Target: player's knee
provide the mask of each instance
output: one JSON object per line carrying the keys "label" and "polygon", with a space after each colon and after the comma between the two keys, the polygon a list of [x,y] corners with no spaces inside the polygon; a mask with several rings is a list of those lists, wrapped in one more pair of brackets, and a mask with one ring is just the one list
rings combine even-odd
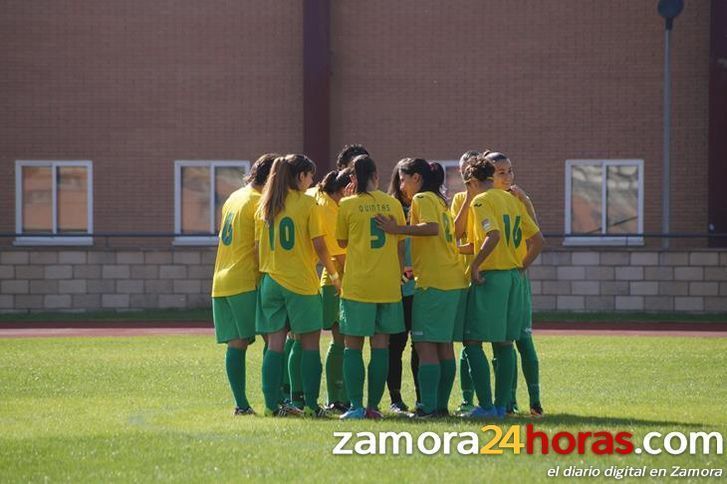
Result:
{"label": "player's knee", "polygon": [[230,348],[233,348],[242,350],[247,348],[248,344],[249,343],[245,340],[239,339],[235,339],[227,342],[227,346]]}

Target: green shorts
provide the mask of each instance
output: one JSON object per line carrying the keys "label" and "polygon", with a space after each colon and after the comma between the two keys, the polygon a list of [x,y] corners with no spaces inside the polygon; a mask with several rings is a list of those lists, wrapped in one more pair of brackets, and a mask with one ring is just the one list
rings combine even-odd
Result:
{"label": "green shorts", "polygon": [[443,290],[432,288],[423,289],[418,288],[413,296],[411,341],[420,342],[449,343],[455,341],[461,341],[463,331],[466,306],[466,293],[465,289]]}
{"label": "green shorts", "polygon": [[229,341],[237,339],[246,340],[250,343],[254,342],[255,336],[255,317],[257,298],[257,290],[253,290],[235,295],[223,297],[212,297],[213,318],[216,338],[218,343],[225,343]]}
{"label": "green shorts", "polygon": [[531,285],[527,275],[523,273],[522,277],[523,303],[523,313],[522,315],[523,319],[520,337],[517,339],[528,338],[532,338],[532,302]]}
{"label": "green shorts", "polygon": [[256,319],[256,331],[263,334],[276,332],[288,326],[291,332],[302,334],[322,330],[322,306],[320,294],[310,295],[303,295],[295,293],[285,288],[268,275],[264,274],[259,286]]}
{"label": "green shorts", "polygon": [[482,273],[486,283],[470,286],[468,298],[464,334],[464,340],[495,342],[515,341],[520,337],[524,311],[522,284],[522,276],[518,269],[506,270],[486,271]]}
{"label": "green shorts", "polygon": [[322,300],[323,322],[323,329],[330,330],[339,320],[340,300],[339,296],[336,292],[335,286],[331,285],[325,285],[320,288],[320,292]]}
{"label": "green shorts", "polygon": [[340,331],[343,335],[369,337],[380,333],[389,334],[397,334],[405,331],[403,308],[401,301],[393,303],[372,303],[349,300],[341,298]]}

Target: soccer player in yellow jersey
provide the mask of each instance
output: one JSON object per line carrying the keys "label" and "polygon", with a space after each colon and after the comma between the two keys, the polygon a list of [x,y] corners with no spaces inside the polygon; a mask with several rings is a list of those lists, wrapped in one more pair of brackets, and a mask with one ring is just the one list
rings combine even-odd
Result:
{"label": "soccer player in yellow jersey", "polygon": [[226,362],[226,370],[229,382],[236,404],[235,415],[254,414],[246,397],[246,373],[245,356],[248,345],[255,340],[255,315],[259,274],[255,246],[255,215],[262,190],[277,154],[265,154],[254,163],[246,179],[247,185],[231,194],[222,208],[222,221],[213,278],[212,294],[213,317],[217,343],[227,343]]}
{"label": "soccer player in yellow jersey", "polygon": [[[523,272],[523,298],[524,302],[523,317],[523,328],[520,336],[515,342],[522,361],[522,370],[527,384],[531,417],[543,417],[543,411],[540,398],[539,369],[539,362],[532,336],[532,298],[529,279],[526,272]],[[494,163],[495,169],[493,177],[493,184],[495,188],[509,192],[522,203],[533,220],[537,223],[536,213],[532,202],[527,194],[518,186],[514,184],[514,175],[511,160],[499,156]],[[517,413],[516,395],[517,383],[517,364],[515,364],[512,395],[512,399],[508,406],[508,413]],[[517,250],[519,259],[523,259],[527,253],[527,244],[521,244]]]}
{"label": "soccer player in yellow jersey", "polygon": [[[340,299],[336,288],[333,284],[325,267],[321,276],[321,293],[323,308],[323,329],[332,331],[332,339],[326,356],[325,367],[328,403],[327,410],[343,414],[349,407],[348,398],[345,391],[342,372],[344,344],[344,338],[339,329],[339,315]],[[345,260],[345,250],[339,246],[335,236],[339,202],[345,196],[351,180],[352,168],[330,171],[317,186],[309,189],[306,193],[314,197],[320,208],[321,219],[325,232],[326,246],[339,273],[342,277]]]}
{"label": "soccer player in yellow jersey", "polygon": [[286,416],[289,408],[278,404],[284,356],[283,350],[287,332],[291,331],[299,337],[302,347],[301,363],[302,381],[305,404],[304,415],[314,417],[325,417],[328,413],[317,404],[322,370],[319,349],[320,332],[322,325],[322,309],[316,263],[318,259],[329,273],[335,287],[340,287],[339,276],[325,244],[325,234],[315,199],[303,193],[311,186],[316,166],[304,155],[295,154],[276,158],[262,194],[257,214],[256,237],[259,246],[260,270],[263,274],[259,290],[255,329],[268,337],[268,349],[263,358],[262,384],[266,407],[265,414],[272,416]]}
{"label": "soccer player in yellow jersey", "polygon": [[[460,366],[459,378],[463,401],[454,412],[458,415],[463,415],[471,412],[474,408],[474,391],[464,348],[462,348],[459,358]],[[464,206],[467,195],[467,191],[463,191],[455,194],[452,198],[450,210],[453,218],[455,219]],[[464,180],[465,170],[470,163],[476,159],[480,152],[473,150],[468,150],[460,156],[459,165],[460,174]],[[469,267],[473,256],[470,254],[460,254],[460,259],[465,269],[466,278],[469,278]],[[459,245],[467,245],[467,238],[466,229],[464,226],[459,230],[454,229],[457,235],[457,240]],[[463,209],[468,210],[469,206]]]}
{"label": "soccer player in yellow jersey", "polygon": [[[519,337],[523,320],[522,279],[521,271],[527,268],[542,250],[544,241],[539,229],[520,202],[506,192],[493,188],[494,161],[505,156],[499,153],[489,153],[481,156],[467,168],[466,173],[470,210],[459,215],[467,217],[466,221],[472,249],[475,255],[470,267],[471,286],[468,301],[464,335],[465,349],[479,405],[468,415],[472,417],[505,417],[507,404],[510,400],[515,357],[512,342]],[[481,346],[482,341],[494,343],[495,357],[498,362],[495,374],[495,401],[492,407],[488,364]],[[528,240],[528,251],[524,258],[518,258],[517,248]]]}
{"label": "soccer player in yellow jersey", "polygon": [[[378,408],[383,393],[388,371],[388,335],[402,332],[404,328],[400,286],[404,255],[404,237],[388,235],[378,227],[375,217],[380,214],[393,216],[399,225],[405,224],[402,206],[398,200],[378,190],[378,177],[375,163],[368,155],[361,155],[352,160],[356,182],[356,195],[344,198],[340,203],[336,229],[336,236],[340,246],[346,248],[347,252],[341,296],[340,330],[345,336],[345,344],[343,368],[345,385],[352,408],[342,415],[342,419],[382,418]],[[363,388],[365,373],[362,352],[365,337],[370,337],[371,357],[368,369],[368,400],[366,409],[363,404]]]}
{"label": "soccer player in yellow jersey", "polygon": [[412,257],[416,286],[412,314],[412,338],[415,344],[420,361],[418,375],[421,397],[421,406],[414,414],[415,419],[449,415],[448,403],[456,372],[453,347],[453,341],[462,339],[466,299],[465,289],[468,284],[459,256],[453,229],[454,223],[442,192],[444,171],[441,165],[418,158],[409,158],[400,162],[399,169],[402,191],[412,198],[409,225],[398,224],[389,216],[377,216],[377,223],[387,233],[412,236]]}

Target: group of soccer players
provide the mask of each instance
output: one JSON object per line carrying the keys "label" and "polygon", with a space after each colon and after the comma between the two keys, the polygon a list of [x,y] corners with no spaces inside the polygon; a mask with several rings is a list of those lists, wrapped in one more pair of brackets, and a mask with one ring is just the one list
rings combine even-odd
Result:
{"label": "group of soccer players", "polygon": [[[380,404],[388,382],[392,413],[420,419],[450,416],[449,402],[457,371],[453,342],[462,342],[459,373],[463,401],[454,412],[460,416],[497,419],[518,411],[515,396],[518,346],[530,399],[530,415],[543,416],[539,392],[539,367],[531,332],[530,285],[525,271],[545,245],[530,198],[513,183],[512,162],[502,153],[468,151],[460,158],[460,171],[467,189],[447,201],[443,166],[418,158],[403,158],[394,168],[388,194],[380,190],[377,166],[363,145],[346,146],[338,156],[337,167],[312,188],[316,165],[303,154],[265,154],[253,164],[245,186],[232,194],[224,204],[212,293],[216,341],[227,344],[226,368],[238,415],[254,414],[246,397],[245,352],[257,333],[266,340],[261,373],[266,416],[301,415],[320,418],[336,413],[343,419],[381,418]],[[410,333],[413,344],[411,365],[418,399],[412,413],[401,397],[402,354]],[[327,405],[318,405],[322,372],[319,342],[322,328],[333,335],[325,360]],[[492,343],[495,390],[493,399],[489,364],[481,343]],[[365,367],[362,351],[366,337],[370,345],[369,365]]]}

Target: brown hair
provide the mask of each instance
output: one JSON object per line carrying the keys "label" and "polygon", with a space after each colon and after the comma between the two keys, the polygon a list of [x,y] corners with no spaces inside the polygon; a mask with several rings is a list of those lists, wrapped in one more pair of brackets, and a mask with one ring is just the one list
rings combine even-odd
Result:
{"label": "brown hair", "polygon": [[290,189],[298,190],[297,180],[297,176],[302,173],[316,172],[316,166],[307,156],[300,154],[290,154],[276,158],[272,166],[270,175],[267,180],[264,187],[258,210],[259,215],[267,224],[272,224],[276,216],[284,209],[285,203],[285,199]]}

